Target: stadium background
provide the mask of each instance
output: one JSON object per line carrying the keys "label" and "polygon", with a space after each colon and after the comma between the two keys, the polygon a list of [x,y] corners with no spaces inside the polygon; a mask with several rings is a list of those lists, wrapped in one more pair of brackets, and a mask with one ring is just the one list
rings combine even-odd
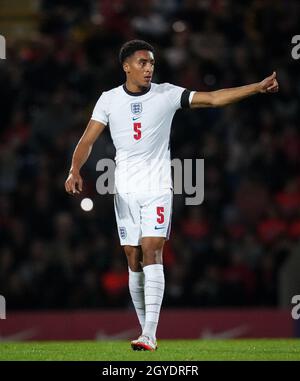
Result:
{"label": "stadium background", "polygon": [[[296,35],[300,9],[298,1],[249,1],[209,0],[128,1],[64,0],[38,1],[0,0],[0,32],[7,41],[7,59],[0,62],[0,293],[6,297],[8,320],[0,322],[1,332],[23,311],[48,311],[46,315],[29,315],[31,320],[51,315],[51,311],[97,311],[109,321],[113,315],[105,315],[107,311],[123,309],[125,315],[133,312],[127,286],[127,270],[125,256],[120,249],[114,217],[112,195],[98,196],[95,187],[97,178],[96,163],[101,158],[114,158],[114,150],[108,130],[101,136],[82,172],[85,183],[83,197],[69,197],[64,190],[64,183],[74,148],[88,121],[95,103],[101,93],[124,82],[124,76],[118,62],[118,52],[122,43],[133,38],[143,38],[155,46],[157,63],[154,82],[170,82],[190,89],[207,91],[257,82],[276,70],[281,91],[275,95],[260,95],[223,109],[207,109],[177,112],[173,122],[171,146],[173,158],[205,158],[205,190],[204,203],[198,207],[184,206],[184,196],[175,196],[171,240],[167,243],[164,254],[166,285],[162,316],[168,308],[179,308],[178,314],[197,308],[195,316],[216,309],[220,320],[228,313],[250,318],[248,311],[255,311],[257,320],[268,309],[275,318],[266,317],[264,328],[276,320],[273,332],[285,326],[284,336],[296,334],[290,314],[292,296],[300,293],[300,181],[299,170],[300,158],[299,111],[300,80],[299,61],[291,59],[292,36]],[[91,213],[82,212],[79,201],[85,196],[91,197],[95,205]],[[20,315],[14,326],[24,323],[24,315]],[[11,325],[7,332],[15,332]],[[120,321],[111,319],[120,327]]]}

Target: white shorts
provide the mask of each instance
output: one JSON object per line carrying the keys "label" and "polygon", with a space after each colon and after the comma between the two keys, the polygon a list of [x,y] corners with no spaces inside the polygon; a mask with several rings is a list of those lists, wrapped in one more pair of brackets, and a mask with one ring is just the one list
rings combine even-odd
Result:
{"label": "white shorts", "polygon": [[137,193],[117,193],[114,197],[114,204],[116,219],[121,246],[127,245],[136,246],[141,245],[141,237],[162,237],[169,238],[171,221],[173,193],[171,189],[169,189],[150,192]]}

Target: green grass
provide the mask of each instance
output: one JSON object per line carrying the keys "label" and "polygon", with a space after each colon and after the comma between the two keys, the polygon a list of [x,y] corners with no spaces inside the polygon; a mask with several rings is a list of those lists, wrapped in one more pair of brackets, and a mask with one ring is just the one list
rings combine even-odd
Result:
{"label": "green grass", "polygon": [[151,352],[133,352],[130,347],[128,341],[81,341],[59,342],[2,342],[0,345],[0,360],[35,360],[104,361],[152,361],[201,360],[300,360],[300,340],[294,339],[263,339],[249,340],[243,339],[241,340],[163,340],[159,341],[159,348],[155,353]]}

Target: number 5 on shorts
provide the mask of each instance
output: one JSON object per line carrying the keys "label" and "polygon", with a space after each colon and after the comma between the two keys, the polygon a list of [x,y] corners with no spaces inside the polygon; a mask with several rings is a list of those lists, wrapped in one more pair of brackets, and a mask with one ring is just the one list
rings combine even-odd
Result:
{"label": "number 5 on shorts", "polygon": [[157,213],[158,219],[157,217],[157,222],[160,224],[164,223],[164,207],[157,207]]}

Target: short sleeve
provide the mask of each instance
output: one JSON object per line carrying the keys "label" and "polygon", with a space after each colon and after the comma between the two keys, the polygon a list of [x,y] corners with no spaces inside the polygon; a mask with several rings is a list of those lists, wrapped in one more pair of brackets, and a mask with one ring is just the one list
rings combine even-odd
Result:
{"label": "short sleeve", "polygon": [[182,87],[174,85],[169,83],[165,83],[165,91],[169,101],[174,109],[177,110],[181,108],[181,97],[185,89]]}
{"label": "short sleeve", "polygon": [[165,89],[167,93],[168,97],[169,100],[174,109],[177,110],[181,108],[189,108],[190,106],[191,101],[192,97],[191,94],[193,95],[194,93],[182,87],[166,83],[165,85]]}
{"label": "short sleeve", "polygon": [[95,120],[104,124],[105,125],[109,124],[108,123],[108,106],[109,102],[108,101],[108,97],[106,92],[103,92],[99,98],[94,108],[91,119]]}

